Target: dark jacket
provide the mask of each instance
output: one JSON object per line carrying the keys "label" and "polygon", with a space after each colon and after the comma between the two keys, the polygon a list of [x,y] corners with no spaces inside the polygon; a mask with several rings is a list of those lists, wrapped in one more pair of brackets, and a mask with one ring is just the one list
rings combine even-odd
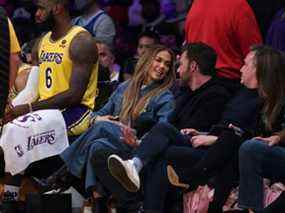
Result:
{"label": "dark jacket", "polygon": [[230,98],[230,94],[227,89],[220,84],[216,79],[211,79],[199,88],[192,92],[189,87],[183,87],[183,86],[176,88],[175,95],[176,108],[174,112],[174,117],[170,121],[175,127],[179,129],[188,128],[192,128],[196,129],[200,131],[209,131],[211,125],[218,123],[221,117],[223,111],[226,104]]}
{"label": "dark jacket", "polygon": [[255,132],[258,126],[258,121],[260,117],[260,113],[263,105],[262,103],[263,103],[262,99],[260,98],[256,89],[249,89],[245,87],[243,87],[230,101],[227,105],[222,117],[220,124],[227,126],[231,123],[232,124],[240,128],[245,131],[254,132]]}

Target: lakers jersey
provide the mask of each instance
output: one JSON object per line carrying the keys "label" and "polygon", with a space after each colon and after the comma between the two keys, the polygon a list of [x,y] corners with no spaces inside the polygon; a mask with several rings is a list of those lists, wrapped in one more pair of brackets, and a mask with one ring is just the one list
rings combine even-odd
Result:
{"label": "lakers jersey", "polygon": [[[72,72],[73,65],[69,53],[69,49],[73,38],[80,32],[85,31],[82,27],[75,26],[70,29],[70,31],[63,37],[54,42],[51,38],[51,32],[47,33],[42,39],[39,46],[39,92],[40,100],[44,100],[54,96],[69,89],[69,84]],[[94,107],[94,102],[96,94],[97,85],[98,69],[98,61],[94,66],[91,74],[89,82],[81,103],[91,109],[95,108]]]}

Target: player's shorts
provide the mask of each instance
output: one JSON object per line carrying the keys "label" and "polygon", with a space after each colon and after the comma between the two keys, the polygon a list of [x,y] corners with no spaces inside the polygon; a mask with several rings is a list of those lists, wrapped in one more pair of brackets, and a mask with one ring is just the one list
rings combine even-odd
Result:
{"label": "player's shorts", "polygon": [[81,134],[87,130],[89,126],[90,119],[92,111],[92,110],[87,107],[83,105],[78,105],[80,106],[72,107],[68,108],[62,111],[63,116],[67,127],[68,135],[69,136],[76,136]]}

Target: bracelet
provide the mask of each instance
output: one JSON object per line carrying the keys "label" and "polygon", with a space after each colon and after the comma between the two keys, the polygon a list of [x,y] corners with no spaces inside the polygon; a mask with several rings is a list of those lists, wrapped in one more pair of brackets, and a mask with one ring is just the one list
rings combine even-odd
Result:
{"label": "bracelet", "polygon": [[28,103],[29,111],[29,112],[33,112],[32,104],[30,103]]}

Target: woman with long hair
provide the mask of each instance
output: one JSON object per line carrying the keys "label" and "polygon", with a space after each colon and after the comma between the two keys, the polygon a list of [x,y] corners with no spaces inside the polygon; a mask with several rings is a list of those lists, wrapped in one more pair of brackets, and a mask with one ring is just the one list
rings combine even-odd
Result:
{"label": "woman with long hair", "polygon": [[[276,203],[264,209],[263,202],[263,178],[268,178],[274,181],[285,181],[285,71],[285,59],[283,53],[270,47],[258,47],[254,49],[254,58],[256,66],[256,72],[258,84],[258,91],[264,102],[263,108],[260,121],[259,136],[245,142],[241,145],[239,152],[240,187],[239,194],[239,206],[252,212],[281,212],[285,211],[285,196],[283,192]],[[277,210],[277,203],[281,204],[280,208]]]}
{"label": "woman with long hair", "polygon": [[[142,137],[156,122],[167,122],[174,109],[174,101],[173,96],[169,89],[172,85],[175,79],[174,63],[175,57],[171,50],[161,45],[156,45],[149,48],[137,63],[134,75],[131,80],[125,82],[118,86],[103,108],[93,114],[90,128],[65,150],[61,155],[61,157],[67,167],[68,172],[77,177],[82,177],[83,171],[86,167],[86,182],[85,186],[89,194],[95,189],[100,195],[104,192],[100,192],[96,181],[97,177],[96,167],[92,163],[92,153],[101,146],[111,147],[121,153],[127,154],[132,151],[132,147],[125,144],[122,140],[122,129],[128,129],[135,132],[138,138]],[[64,169],[48,179],[50,183],[68,183],[63,174]]]}

